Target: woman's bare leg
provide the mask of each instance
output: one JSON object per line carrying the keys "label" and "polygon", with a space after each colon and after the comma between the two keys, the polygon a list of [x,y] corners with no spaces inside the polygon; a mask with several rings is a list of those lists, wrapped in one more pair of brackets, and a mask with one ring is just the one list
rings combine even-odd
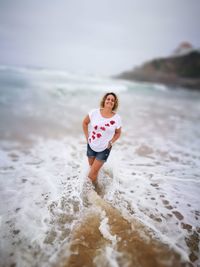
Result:
{"label": "woman's bare leg", "polygon": [[90,171],[88,175],[88,177],[93,181],[91,182],[95,182],[99,171],[102,166],[103,166],[104,162],[105,161],[102,161],[94,159],[93,163],[92,163]]}
{"label": "woman's bare leg", "polygon": [[88,157],[88,162],[90,167],[91,167],[95,159],[95,157]]}

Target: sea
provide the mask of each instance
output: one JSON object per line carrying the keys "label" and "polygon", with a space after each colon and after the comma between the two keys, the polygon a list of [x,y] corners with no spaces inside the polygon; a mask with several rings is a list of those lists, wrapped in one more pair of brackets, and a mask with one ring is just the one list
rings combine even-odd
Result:
{"label": "sea", "polygon": [[[184,266],[200,266],[199,244],[200,240],[200,91],[141,82],[132,82],[108,77],[40,68],[0,66],[0,266],[10,267],[65,266],[129,267]],[[86,142],[82,128],[82,121],[91,109],[98,108],[103,94],[114,91],[120,99],[118,113],[122,119],[122,133],[120,138],[114,145],[108,160],[99,172],[96,188],[85,187],[89,169],[86,153]]]}

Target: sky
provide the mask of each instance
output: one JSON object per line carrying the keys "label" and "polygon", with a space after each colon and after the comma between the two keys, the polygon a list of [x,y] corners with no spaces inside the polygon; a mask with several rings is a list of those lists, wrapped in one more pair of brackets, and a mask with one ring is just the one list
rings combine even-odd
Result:
{"label": "sky", "polygon": [[199,32],[200,24],[200,0],[105,0],[4,0],[0,0],[0,65],[27,66],[40,67],[73,72],[81,72],[90,74],[113,75],[140,65],[146,61],[150,60],[157,57],[164,57],[169,56],[180,43],[187,40],[197,48],[200,48],[200,36]]}

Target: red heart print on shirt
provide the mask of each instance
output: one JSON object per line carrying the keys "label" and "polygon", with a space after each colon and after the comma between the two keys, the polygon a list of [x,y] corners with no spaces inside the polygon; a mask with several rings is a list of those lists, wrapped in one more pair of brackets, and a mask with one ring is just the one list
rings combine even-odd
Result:
{"label": "red heart print on shirt", "polygon": [[104,131],[107,129],[104,127],[100,127],[101,130]]}
{"label": "red heart print on shirt", "polygon": [[98,125],[94,126],[94,129],[97,130],[98,126],[96,126]]}
{"label": "red heart print on shirt", "polygon": [[115,121],[111,120],[110,123],[111,125],[115,124]]}
{"label": "red heart print on shirt", "polygon": [[106,124],[105,125],[105,126],[110,127],[110,124],[108,123]]}
{"label": "red heart print on shirt", "polygon": [[99,137],[103,136],[99,133],[97,133],[97,138],[101,138]]}

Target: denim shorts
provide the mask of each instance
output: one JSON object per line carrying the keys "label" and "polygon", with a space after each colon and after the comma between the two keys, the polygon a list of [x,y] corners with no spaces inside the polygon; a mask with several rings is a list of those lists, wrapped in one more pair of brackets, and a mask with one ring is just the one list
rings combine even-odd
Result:
{"label": "denim shorts", "polygon": [[106,162],[110,153],[112,146],[111,148],[107,148],[104,150],[100,152],[96,152],[93,150],[92,149],[89,145],[88,143],[87,145],[87,156],[90,157],[94,157],[98,160],[100,160]]}

